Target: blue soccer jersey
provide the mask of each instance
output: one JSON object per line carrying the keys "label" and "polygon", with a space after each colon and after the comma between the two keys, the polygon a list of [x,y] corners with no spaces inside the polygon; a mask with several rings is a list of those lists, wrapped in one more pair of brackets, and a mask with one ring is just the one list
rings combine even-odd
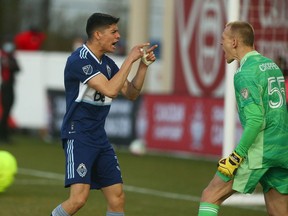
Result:
{"label": "blue soccer jersey", "polygon": [[90,50],[85,44],[79,48],[68,57],[64,73],[64,79],[66,98],[66,112],[63,121],[61,133],[62,139],[70,139],[82,137],[81,138],[83,142],[89,145],[103,145],[109,142],[104,128],[105,121],[110,109],[112,99],[89,87],[87,83],[90,79],[100,74],[101,73],[109,80],[120,70],[112,59],[105,55],[104,54],[100,62]]}

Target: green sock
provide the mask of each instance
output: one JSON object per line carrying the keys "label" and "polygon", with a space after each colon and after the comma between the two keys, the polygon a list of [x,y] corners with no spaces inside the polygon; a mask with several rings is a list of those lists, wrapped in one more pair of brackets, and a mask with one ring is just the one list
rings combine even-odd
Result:
{"label": "green sock", "polygon": [[201,202],[199,207],[198,216],[217,216],[218,214],[219,206],[214,204],[205,202]]}

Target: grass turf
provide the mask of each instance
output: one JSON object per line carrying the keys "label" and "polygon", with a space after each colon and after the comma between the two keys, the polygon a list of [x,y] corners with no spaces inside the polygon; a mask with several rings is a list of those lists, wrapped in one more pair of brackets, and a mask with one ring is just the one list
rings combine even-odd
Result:
{"label": "grass turf", "polygon": [[[215,162],[178,158],[165,155],[147,155],[140,157],[135,156],[126,151],[121,150],[116,150],[120,163],[124,181],[126,196],[126,216],[144,216],[151,215],[164,216],[197,215],[198,205],[198,201],[202,191],[214,174],[216,166]],[[12,153],[16,158],[18,162],[19,172],[16,177],[15,183],[4,193],[0,194],[0,215],[11,216],[29,216],[50,215],[52,209],[67,198],[68,194],[68,189],[63,188],[63,181],[61,178],[64,172],[64,155],[60,141],[55,141],[51,143],[47,143],[35,136],[16,135],[11,144],[0,144],[0,150],[6,150]],[[100,215],[105,215],[105,202],[100,191],[91,191],[89,199],[86,205],[81,209],[77,215]],[[261,216],[266,215],[265,207],[261,206],[250,207],[230,206],[222,206],[219,215],[248,216]],[[42,171],[51,173],[55,173],[55,177],[39,176],[34,175],[36,171]]]}

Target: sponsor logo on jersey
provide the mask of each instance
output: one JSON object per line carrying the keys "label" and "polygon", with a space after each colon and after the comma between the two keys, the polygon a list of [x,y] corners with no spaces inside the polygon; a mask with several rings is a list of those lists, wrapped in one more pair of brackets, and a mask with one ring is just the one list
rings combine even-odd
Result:
{"label": "sponsor logo on jersey", "polygon": [[91,75],[93,71],[93,69],[92,65],[86,65],[82,67],[82,69],[84,73],[84,74],[89,75]]}
{"label": "sponsor logo on jersey", "polygon": [[87,173],[87,169],[85,165],[86,164],[81,163],[78,167],[77,170],[78,174],[82,177],[84,177]]}
{"label": "sponsor logo on jersey", "polygon": [[249,95],[249,92],[247,88],[245,88],[241,90],[241,94],[244,99],[247,99]]}

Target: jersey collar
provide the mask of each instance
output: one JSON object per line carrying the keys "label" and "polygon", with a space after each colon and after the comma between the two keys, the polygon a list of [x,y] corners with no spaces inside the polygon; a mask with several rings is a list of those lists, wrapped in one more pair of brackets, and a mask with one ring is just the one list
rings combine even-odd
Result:
{"label": "jersey collar", "polygon": [[245,54],[245,56],[241,59],[240,64],[240,65],[244,65],[243,64],[247,59],[248,58],[251,56],[258,55],[260,54],[255,50],[254,50],[252,51],[251,51]]}
{"label": "jersey collar", "polygon": [[93,58],[100,64],[102,64],[102,58],[100,61],[89,48],[86,44],[83,44],[83,47],[88,50],[88,51]]}

